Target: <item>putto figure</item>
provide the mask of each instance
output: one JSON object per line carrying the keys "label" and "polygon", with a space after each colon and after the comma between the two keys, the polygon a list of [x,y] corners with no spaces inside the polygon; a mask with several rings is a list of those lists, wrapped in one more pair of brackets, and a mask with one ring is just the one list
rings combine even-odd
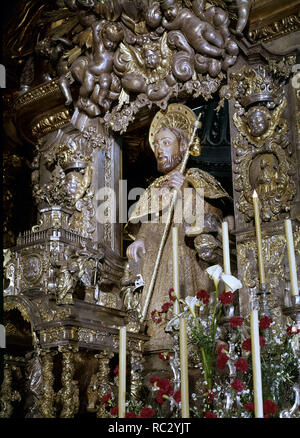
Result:
{"label": "putto figure", "polygon": [[162,0],[161,7],[165,17],[163,18],[162,23],[163,27],[170,31],[178,30],[183,34],[189,44],[197,53],[206,59],[201,58],[201,63],[200,72],[202,73],[208,69],[208,65],[204,63],[212,59],[219,59],[219,68],[214,67],[219,73],[221,69],[226,70],[235,63],[238,52],[238,46],[230,37],[228,29],[229,20],[226,13],[219,8],[210,8],[204,10],[205,2],[198,0],[193,2],[193,11],[187,8],[180,8],[175,0]]}
{"label": "putto figure", "polygon": [[[105,111],[109,110],[112,100],[117,97],[120,91],[120,84],[113,72],[113,62],[114,52],[118,44],[123,37],[123,31],[120,23],[111,23],[104,20],[92,23],[93,41],[93,52],[89,57],[82,56],[75,60],[70,69],[72,78],[81,84],[79,91],[79,98],[76,106],[81,110],[92,116],[100,115],[102,109]],[[64,75],[60,80],[60,87],[66,99],[66,105],[70,105],[73,99],[70,91],[68,78]]]}
{"label": "putto figure", "polygon": [[[141,267],[141,274],[145,284],[141,297],[141,308],[144,308],[146,292],[152,276],[153,270],[165,224],[161,219],[169,205],[165,198],[168,194],[170,189],[177,189],[179,198],[183,197],[183,221],[178,215],[179,255],[180,279],[180,289],[182,298],[188,295],[196,294],[198,290],[210,288],[210,284],[205,269],[209,265],[210,259],[204,250],[205,257],[201,259],[201,243],[197,242],[196,249],[193,240],[198,235],[212,235],[221,247],[221,238],[220,234],[222,217],[229,211],[230,197],[216,180],[209,174],[199,169],[188,169],[183,176],[179,171],[180,166],[188,145],[188,141],[195,116],[191,110],[183,105],[170,104],[166,113],[160,112],[156,115],[152,123],[149,136],[151,146],[155,155],[158,169],[162,176],[155,180],[146,190],[137,203],[126,227],[129,233],[135,240],[127,249],[127,255],[130,263],[137,262]],[[150,339],[148,347],[150,351],[164,349],[171,346],[172,338],[164,332],[164,324],[156,325],[151,316],[152,312],[161,308],[164,303],[170,301],[169,290],[173,287],[172,270],[172,237],[170,232],[163,250],[160,266],[158,270],[152,295],[145,319],[147,323]],[[202,199],[204,195],[204,200],[201,211],[195,211],[193,203],[198,197]],[[185,188],[190,188],[191,197],[185,198]],[[199,225],[198,216],[204,213],[203,223]],[[149,222],[144,221],[150,218]]]}

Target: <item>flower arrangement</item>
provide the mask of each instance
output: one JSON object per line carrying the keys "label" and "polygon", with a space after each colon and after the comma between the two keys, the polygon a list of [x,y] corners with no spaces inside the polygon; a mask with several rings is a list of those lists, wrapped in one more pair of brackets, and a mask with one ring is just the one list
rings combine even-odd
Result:
{"label": "flower arrangement", "polygon": [[[186,318],[188,322],[188,335],[190,350],[195,349],[199,359],[199,365],[203,375],[202,386],[198,392],[191,395],[194,405],[191,409],[192,416],[205,418],[236,417],[250,418],[254,416],[254,407],[252,385],[252,371],[250,325],[249,319],[234,315],[234,303],[236,292],[242,285],[238,279],[231,275],[224,274],[220,265],[208,267],[207,272],[214,282],[215,290],[212,294],[200,289],[195,296],[189,296],[180,301],[182,311],[179,315],[171,318],[166,327],[166,331],[171,333],[178,342],[179,318]],[[288,384],[290,388],[296,376],[296,369],[297,365],[293,338],[300,333],[292,326],[288,327],[286,331],[282,328],[277,327],[271,316],[262,315],[259,323],[264,402],[263,406],[265,418],[279,416],[280,410],[283,406],[284,394]],[[153,319],[157,324],[161,323],[163,314],[168,312],[176,299],[173,288],[169,290],[170,302],[164,304],[160,310],[153,311]],[[221,292],[220,285],[222,281],[225,286],[225,291]],[[168,353],[160,353],[162,361]],[[165,393],[165,398],[170,397]]]}
{"label": "flower arrangement", "polygon": [[[254,418],[254,398],[253,393],[250,326],[249,317],[245,318],[235,314],[235,305],[236,292],[243,284],[233,276],[224,274],[222,268],[218,265],[208,267],[207,272],[214,282],[215,292],[209,293],[205,290],[198,291],[196,295],[180,299],[180,314],[174,316],[172,310],[176,297],[173,288],[169,292],[169,301],[163,304],[161,309],[152,311],[151,318],[157,325],[167,321],[165,330],[174,337],[174,352],[164,351],[157,353],[160,360],[170,366],[175,377],[171,379],[155,375],[150,378],[150,392],[141,400],[128,397],[126,405],[126,418],[181,417],[181,399],[178,355],[179,347],[179,318],[187,319],[187,326],[189,345],[189,353],[196,361],[201,374],[195,392],[191,393],[190,416],[201,418]],[[262,314],[259,321],[263,394],[263,410],[265,418],[279,417],[297,375],[297,343],[299,344],[300,330],[293,325],[283,328],[281,324],[276,324],[271,315]],[[103,396],[101,402],[105,407],[110,417],[118,417],[118,409],[115,394],[109,393]],[[222,281],[225,286],[224,292],[220,286]],[[117,377],[118,371],[116,366],[115,374]]]}

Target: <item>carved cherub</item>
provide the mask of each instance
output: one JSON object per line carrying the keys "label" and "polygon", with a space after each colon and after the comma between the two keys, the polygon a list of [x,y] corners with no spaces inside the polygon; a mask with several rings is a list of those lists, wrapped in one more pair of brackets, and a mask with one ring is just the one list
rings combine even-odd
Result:
{"label": "carved cherub", "polygon": [[221,34],[229,54],[235,57],[238,53],[238,47],[236,43],[232,39],[229,30],[229,20],[228,13],[222,9],[218,7],[212,6],[206,9],[206,0],[194,0],[192,3],[192,8],[195,14],[201,19],[208,22],[218,30]]}
{"label": "carved cherub", "polygon": [[146,93],[150,99],[162,99],[168,92],[173,78],[169,71],[171,58],[173,53],[167,43],[167,33],[164,33],[159,42],[155,42],[147,40],[143,47],[130,46],[126,44],[122,43],[116,53],[114,60],[114,71],[120,76],[123,89],[127,92]]}
{"label": "carved cherub", "polygon": [[276,128],[280,128],[278,134],[280,135],[286,132],[287,128],[286,121],[282,120],[281,116],[286,106],[286,99],[284,98],[279,106],[271,112],[267,107],[261,105],[252,107],[243,115],[236,113],[234,114],[233,119],[236,127],[241,134],[247,138],[249,142],[257,146],[264,143],[269,138],[273,136]]}
{"label": "carved cherub", "polygon": [[[46,70],[42,74],[42,78],[46,81],[51,80],[53,75],[54,77],[57,73],[60,76],[67,73],[68,67],[68,63],[63,55],[66,50],[72,48],[73,44],[68,40],[64,38],[56,37],[46,38],[38,42],[35,48],[35,53],[43,59],[42,66],[42,70]],[[50,73],[48,72],[50,67]]]}
{"label": "carved cherub", "polygon": [[238,35],[242,35],[242,33],[247,23],[249,16],[250,11],[252,4],[252,0],[225,0],[226,3],[232,3],[232,2],[236,3],[236,5],[238,9],[238,19],[236,27],[236,30],[235,30]]}
{"label": "carved cherub", "polygon": [[208,71],[210,75],[214,77],[218,75],[221,69],[226,70],[236,61],[236,57],[238,53],[238,48],[236,44],[230,37],[228,29],[228,21],[227,14],[219,8],[210,8],[204,11],[204,2],[199,0],[193,3],[194,12],[187,8],[180,9],[175,0],[162,0],[161,7],[165,16],[162,21],[162,25],[168,30],[179,31],[183,34],[189,44],[197,53],[195,59],[195,68],[200,74]]}
{"label": "carved cherub", "polygon": [[[234,31],[237,35],[242,36],[242,33],[247,23],[252,4],[252,0],[224,0],[225,2],[230,4],[234,3],[234,4],[233,8],[237,8],[238,14],[238,20],[237,22],[235,31]],[[197,14],[195,10],[195,4],[197,3],[205,3],[205,1],[201,0],[200,1],[200,2],[198,0],[194,0],[192,6],[193,9],[197,16]],[[219,9],[222,11],[220,7],[215,9]]]}
{"label": "carved cherub", "polygon": [[[76,106],[91,116],[95,116],[100,114],[99,107],[106,111],[109,109],[111,102],[108,96],[111,87],[113,83],[113,78],[112,74],[113,68],[113,58],[116,47],[123,37],[123,31],[119,23],[111,23],[104,20],[92,23],[93,41],[93,52],[89,57],[83,56],[75,60],[70,69],[71,77],[82,84],[79,91],[80,96]],[[60,84],[61,90],[66,99],[65,105],[70,105],[73,101],[69,85],[69,80],[66,75],[60,78]]]}
{"label": "carved cherub", "polygon": [[114,51],[123,36],[122,28],[116,23],[112,23],[100,21],[92,25],[93,33],[93,56],[88,64],[86,69],[83,83],[80,89],[80,95],[83,97],[89,97],[95,88],[96,84],[99,84],[100,89],[97,97],[99,106],[104,108],[107,112],[109,108],[110,104],[107,97],[112,81],[113,59]]}

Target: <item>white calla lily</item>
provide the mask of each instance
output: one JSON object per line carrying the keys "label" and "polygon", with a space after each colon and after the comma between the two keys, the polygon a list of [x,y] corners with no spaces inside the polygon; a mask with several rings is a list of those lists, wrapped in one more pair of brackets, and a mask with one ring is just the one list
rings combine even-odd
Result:
{"label": "white calla lily", "polygon": [[185,302],[188,307],[194,318],[196,318],[195,307],[198,304],[199,300],[194,296],[188,296],[187,298],[186,296]]}
{"label": "white calla lily", "polygon": [[234,292],[242,287],[242,284],[240,280],[235,277],[231,275],[222,273],[221,276],[222,281],[229,287],[232,292]]}
{"label": "white calla lily", "polygon": [[207,268],[206,271],[211,279],[213,280],[216,286],[216,288],[221,278],[221,274],[223,273],[222,267],[221,266],[217,264],[218,265],[214,265]]}
{"label": "white calla lily", "polygon": [[174,329],[175,330],[179,330],[179,316],[181,315],[177,315],[171,319],[167,324],[165,330],[165,332],[169,332],[172,333]]}

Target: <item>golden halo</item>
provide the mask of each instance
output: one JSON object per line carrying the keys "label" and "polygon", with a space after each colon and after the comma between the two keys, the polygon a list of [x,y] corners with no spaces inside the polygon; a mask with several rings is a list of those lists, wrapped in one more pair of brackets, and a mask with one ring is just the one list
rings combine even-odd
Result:
{"label": "golden halo", "polygon": [[170,104],[165,112],[161,110],[154,117],[150,126],[149,135],[149,142],[152,149],[154,152],[154,139],[156,134],[160,129],[170,127],[181,129],[187,134],[189,140],[191,137],[196,119],[197,118],[193,111],[188,107],[182,104]]}

